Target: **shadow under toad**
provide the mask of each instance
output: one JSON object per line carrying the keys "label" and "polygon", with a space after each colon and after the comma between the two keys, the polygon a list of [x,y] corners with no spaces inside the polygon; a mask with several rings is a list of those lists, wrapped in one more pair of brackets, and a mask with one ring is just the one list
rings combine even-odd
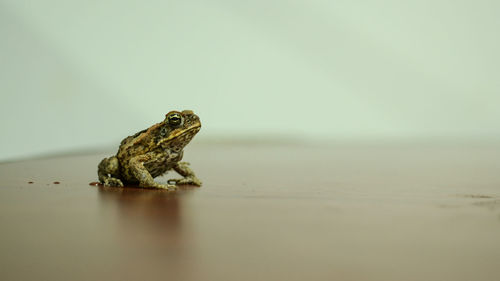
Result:
{"label": "shadow under toad", "polygon": [[102,208],[102,214],[107,223],[115,224],[112,228],[116,233],[117,248],[121,256],[128,257],[124,262],[137,268],[137,262],[150,266],[155,263],[167,264],[171,274],[175,271],[181,274],[186,265],[183,261],[189,260],[191,243],[189,229],[186,229],[182,203],[197,188],[188,186],[182,186],[175,192],[164,190],[133,187],[119,188],[98,186],[98,193]]}

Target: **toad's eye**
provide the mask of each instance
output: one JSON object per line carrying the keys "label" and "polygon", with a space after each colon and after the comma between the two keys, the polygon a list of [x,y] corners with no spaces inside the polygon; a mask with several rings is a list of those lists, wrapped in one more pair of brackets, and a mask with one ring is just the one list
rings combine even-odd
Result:
{"label": "toad's eye", "polygon": [[176,127],[181,125],[182,121],[181,115],[178,113],[173,113],[167,116],[167,118],[168,124],[173,127]]}

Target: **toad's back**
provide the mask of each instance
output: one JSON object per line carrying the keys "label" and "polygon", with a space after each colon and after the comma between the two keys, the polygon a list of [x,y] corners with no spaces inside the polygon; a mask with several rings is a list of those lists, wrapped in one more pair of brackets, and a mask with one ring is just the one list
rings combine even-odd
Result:
{"label": "toad's back", "polygon": [[119,149],[116,155],[119,161],[121,167],[127,166],[130,159],[136,156],[145,154],[152,151],[156,148],[155,138],[159,133],[161,122],[151,127],[126,138],[121,142]]}

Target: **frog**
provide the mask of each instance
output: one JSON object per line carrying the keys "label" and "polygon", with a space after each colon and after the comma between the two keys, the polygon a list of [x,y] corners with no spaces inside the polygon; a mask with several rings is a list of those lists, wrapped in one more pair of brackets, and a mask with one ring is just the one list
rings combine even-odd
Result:
{"label": "frog", "polygon": [[[116,155],[105,158],[98,164],[98,177],[101,184],[105,186],[116,187],[122,187],[126,184],[133,184],[143,188],[164,189],[172,191],[177,189],[179,185],[190,185],[201,186],[202,182],[197,177],[194,172],[189,166],[189,162],[182,162],[184,148],[201,129],[200,118],[192,110],[174,111],[167,112],[163,121],[127,137],[121,141]],[[172,170],[176,171],[183,178],[167,180],[166,184],[155,182],[155,178]]]}

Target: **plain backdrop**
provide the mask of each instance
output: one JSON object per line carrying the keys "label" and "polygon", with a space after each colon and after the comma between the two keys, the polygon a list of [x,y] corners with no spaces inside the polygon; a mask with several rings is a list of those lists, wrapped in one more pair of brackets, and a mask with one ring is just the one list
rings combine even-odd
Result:
{"label": "plain backdrop", "polygon": [[229,141],[279,139],[317,142],[344,141],[482,140],[490,142],[500,140],[500,76],[500,2],[483,0],[465,1],[448,0],[372,1],[279,0],[229,1],[188,1],[48,0],[42,1],[0,0],[0,160],[73,150],[116,145],[124,137],[162,120],[167,112],[174,109],[193,109],[201,118],[204,126],[196,141]]}

